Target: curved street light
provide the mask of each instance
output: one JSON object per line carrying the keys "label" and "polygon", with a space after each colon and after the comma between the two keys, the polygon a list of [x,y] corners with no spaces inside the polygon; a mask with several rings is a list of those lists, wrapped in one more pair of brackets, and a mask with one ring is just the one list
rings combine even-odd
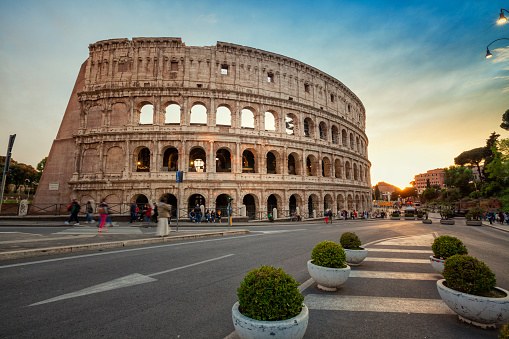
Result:
{"label": "curved street light", "polygon": [[497,22],[499,24],[503,24],[507,22],[507,18],[504,15],[503,11],[504,11],[508,13],[509,13],[509,11],[505,9],[501,9],[500,12],[500,16]]}
{"label": "curved street light", "polygon": [[490,52],[489,50],[489,46],[495,42],[501,40],[509,40],[509,38],[499,38],[501,39],[497,39],[491,42],[487,47],[487,52],[485,58],[488,59],[492,57],[493,56]]}

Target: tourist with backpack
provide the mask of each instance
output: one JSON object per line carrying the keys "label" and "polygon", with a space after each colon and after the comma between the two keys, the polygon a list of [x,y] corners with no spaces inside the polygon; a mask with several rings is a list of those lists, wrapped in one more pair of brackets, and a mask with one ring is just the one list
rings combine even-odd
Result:
{"label": "tourist with backpack", "polygon": [[73,225],[75,226],[79,226],[78,214],[81,206],[78,203],[76,199],[73,199],[72,203],[67,207],[67,209],[70,213],[70,216],[68,221],[64,223],[67,225],[74,221],[77,222]]}

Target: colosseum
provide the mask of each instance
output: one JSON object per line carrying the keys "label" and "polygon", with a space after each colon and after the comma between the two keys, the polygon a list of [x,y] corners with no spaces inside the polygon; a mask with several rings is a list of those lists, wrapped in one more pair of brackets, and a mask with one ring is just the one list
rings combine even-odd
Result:
{"label": "colosseum", "polygon": [[[82,65],[56,138],[53,143],[34,202],[36,206],[65,204],[74,197],[82,202],[106,200],[118,212],[124,212],[132,199],[140,204],[166,196],[174,207],[179,203],[181,214],[198,203],[213,211],[226,208],[228,196],[232,197],[233,214],[261,220],[274,211],[279,218],[287,216],[297,210],[305,217],[321,216],[326,209],[332,209],[334,213],[344,210],[368,211],[372,209],[370,174],[365,127],[366,117],[364,105],[355,94],[337,79],[311,66],[285,56],[249,47],[223,42],[204,47],[187,46],[180,38],[135,38],[105,40],[89,45],[89,57]],[[176,182],[176,170],[185,172],[180,188]]]}

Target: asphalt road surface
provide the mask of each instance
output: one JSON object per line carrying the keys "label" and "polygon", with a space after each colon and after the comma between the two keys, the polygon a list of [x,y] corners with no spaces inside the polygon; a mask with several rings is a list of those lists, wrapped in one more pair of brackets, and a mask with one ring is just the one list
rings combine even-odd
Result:
{"label": "asphalt road surface", "polygon": [[[300,282],[310,313],[309,323],[305,338],[496,338],[501,330],[483,330],[460,322],[455,314],[447,308],[438,295],[435,281],[441,278],[429,265],[430,247],[434,237],[446,234],[459,237],[467,247],[470,254],[485,262],[497,276],[497,285],[509,290],[509,233],[485,227],[449,226],[437,224],[426,225],[416,221],[342,221],[327,225],[320,223],[283,223],[248,227],[252,233],[247,235],[197,240],[4,262],[0,263],[1,302],[0,319],[0,337],[8,338],[235,338],[230,309],[237,300],[236,291],[246,272],[263,264],[282,268]],[[346,231],[356,232],[369,252],[368,257],[359,267],[352,267],[351,278],[336,292],[320,292],[308,274],[306,264],[316,243],[327,240],[339,242],[340,234]]]}

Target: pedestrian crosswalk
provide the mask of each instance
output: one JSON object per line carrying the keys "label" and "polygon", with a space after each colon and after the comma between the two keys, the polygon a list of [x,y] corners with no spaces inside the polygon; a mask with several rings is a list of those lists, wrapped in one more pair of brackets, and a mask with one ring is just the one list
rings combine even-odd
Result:
{"label": "pedestrian crosswalk", "polygon": [[[54,234],[65,234],[69,235],[86,234],[97,234],[99,228],[94,225],[90,226],[76,227],[66,229]],[[114,227],[104,227],[103,230],[106,229],[108,234],[140,234],[144,232],[138,227],[120,227],[113,222]]]}
{"label": "pedestrian crosswalk", "polygon": [[[360,266],[352,267],[349,280],[335,293],[320,293],[313,284],[312,280],[302,285],[301,289],[306,296],[305,302],[309,309],[336,311],[411,313],[420,314],[454,314],[440,298],[432,282],[443,278],[431,268],[429,257],[432,253],[430,248],[434,238],[434,234],[426,234],[418,236],[402,237],[382,240],[366,244],[368,251],[368,256]],[[422,294],[429,298],[419,298],[419,290],[413,298],[408,297],[408,291],[401,293],[401,297],[393,296],[399,292],[386,288],[397,280],[400,290],[407,286],[409,291],[416,288],[415,283],[427,282],[430,290]],[[349,295],[348,291],[352,294],[358,286],[367,284],[371,285],[368,295]],[[428,295],[436,295],[436,299],[430,299]],[[390,290],[391,296],[383,294]],[[386,269],[393,268],[392,272]]]}

